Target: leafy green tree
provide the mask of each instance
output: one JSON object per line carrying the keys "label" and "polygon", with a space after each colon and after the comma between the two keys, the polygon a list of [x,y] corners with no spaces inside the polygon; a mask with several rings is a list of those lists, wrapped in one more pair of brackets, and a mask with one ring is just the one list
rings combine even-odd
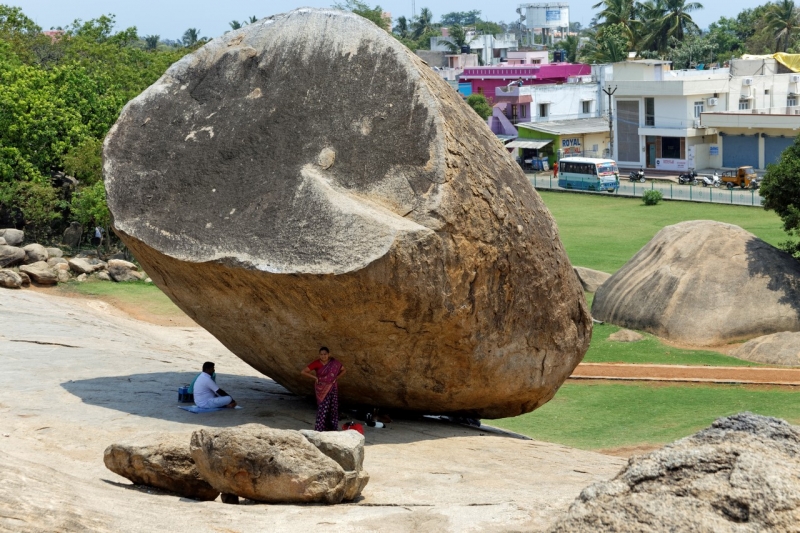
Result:
{"label": "leafy green tree", "polygon": [[350,11],[371,21],[386,31],[390,31],[390,23],[389,19],[383,16],[383,9],[378,5],[372,8],[360,0],[344,0],[346,1],[334,4],[334,8]]}
{"label": "leafy green tree", "polygon": [[47,183],[43,183],[36,181],[25,181],[17,183],[14,193],[16,205],[22,215],[26,229],[32,233],[34,240],[38,241],[49,236],[51,223],[60,217],[59,200],[54,188]]}
{"label": "leafy green tree", "polygon": [[409,25],[408,20],[405,16],[401,16],[397,18],[397,25],[393,28],[393,32],[399,39],[408,39],[410,36],[410,29]]}
{"label": "leafy green tree", "polygon": [[775,52],[786,52],[790,45],[794,41],[794,37],[800,28],[800,13],[793,0],[780,0],[779,2],[769,5],[766,12],[765,25],[766,29],[774,34],[776,42]]}
{"label": "leafy green tree", "polygon": [[557,47],[562,49],[566,51],[567,55],[567,62],[574,63],[578,61],[578,51],[580,42],[577,36],[573,35],[569,35],[556,44]]}
{"label": "leafy green tree", "polygon": [[236,20],[233,20],[229,22],[229,24],[232,30],[237,30],[243,27],[241,22],[240,24],[240,22]]}
{"label": "leafy green tree", "polygon": [[493,114],[493,110],[484,95],[477,94],[468,95],[466,102],[481,118],[485,120]]}
{"label": "leafy green tree", "polygon": [[184,33],[182,37],[182,42],[185,47],[190,48],[194,47],[201,42],[208,39],[205,37],[200,37],[200,31],[195,28],[188,28]]}
{"label": "leafy green tree", "polygon": [[250,16],[248,20],[247,19],[247,23],[251,24],[257,22],[258,20],[259,19],[255,16]]}
{"label": "leafy green tree", "polygon": [[[769,164],[760,187],[760,194],[764,200],[763,205],[765,209],[775,211],[782,220],[784,229],[790,236],[796,237],[800,236],[800,136],[795,139],[794,143],[785,150],[776,164]],[[790,242],[784,243],[783,248],[800,258],[800,242]]]}
{"label": "leafy green tree", "polygon": [[453,12],[442,15],[440,19],[440,24],[443,26],[448,27],[456,25],[463,26],[471,26],[477,24],[481,19],[481,10],[470,10],[472,11],[460,12]]}
{"label": "leafy green tree", "polygon": [[68,174],[78,179],[82,183],[86,185],[91,185],[102,180],[102,147],[103,141],[97,138],[89,137],[76,146],[72,147],[64,158],[64,171]]}
{"label": "leafy green tree", "polygon": [[673,62],[672,68],[676,69],[687,69],[692,68],[701,63],[707,64],[712,63],[716,54],[716,45],[707,37],[694,34],[686,35],[682,41],[671,36],[669,43],[670,48],[667,53],[667,58]]}
{"label": "leafy green tree", "polygon": [[433,21],[433,14],[429,8],[422,8],[419,15],[414,18],[411,25],[414,37],[418,39],[427,33],[435,31],[436,27]]}
{"label": "leafy green tree", "polygon": [[598,24],[597,35],[601,36],[605,28],[614,25],[620,25],[624,28],[629,42],[633,43],[637,42],[641,33],[641,22],[639,19],[639,5],[632,0],[604,0],[592,6],[593,9],[597,9],[602,8],[597,16],[600,21]]}
{"label": "leafy green tree", "polygon": [[449,28],[449,38],[440,40],[439,43],[445,46],[453,53],[460,53],[463,46],[467,45],[467,38],[465,29],[459,25],[454,25]]}
{"label": "leafy green tree", "polygon": [[156,50],[158,46],[160,39],[160,35],[148,35],[144,37],[145,45],[145,50]]}
{"label": "leafy green tree", "polygon": [[105,188],[102,181],[98,181],[91,185],[79,188],[73,196],[71,203],[71,211],[72,219],[80,223],[85,227],[101,226],[107,229],[111,223],[111,218],[109,210],[107,206]]}
{"label": "leafy green tree", "polygon": [[580,53],[582,60],[592,63],[609,63],[625,61],[631,48],[631,44],[628,29],[622,23],[611,25],[604,27],[602,34],[595,33],[590,35],[590,40],[588,44],[582,48]]}

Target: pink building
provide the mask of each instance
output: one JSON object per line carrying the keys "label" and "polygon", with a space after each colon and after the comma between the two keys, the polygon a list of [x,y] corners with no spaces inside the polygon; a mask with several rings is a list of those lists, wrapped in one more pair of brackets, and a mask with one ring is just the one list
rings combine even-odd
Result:
{"label": "pink building", "polygon": [[465,68],[459,82],[470,82],[472,86],[472,94],[483,94],[491,104],[495,101],[496,87],[504,87],[515,81],[522,80],[523,85],[556,84],[566,83],[569,77],[591,75],[591,65],[585,64],[554,63],[556,64],[533,64],[498,66],[482,66]]}

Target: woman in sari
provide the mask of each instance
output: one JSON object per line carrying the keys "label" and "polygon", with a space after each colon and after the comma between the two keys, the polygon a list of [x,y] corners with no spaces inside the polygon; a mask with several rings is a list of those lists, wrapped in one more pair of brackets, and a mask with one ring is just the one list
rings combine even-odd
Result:
{"label": "woman in sari", "polygon": [[328,348],[323,346],[319,351],[319,358],[302,370],[300,374],[315,381],[315,392],[318,408],[315,426],[315,431],[337,431],[339,414],[338,407],[338,388],[337,379],[345,374],[346,370],[339,361],[331,357]]}

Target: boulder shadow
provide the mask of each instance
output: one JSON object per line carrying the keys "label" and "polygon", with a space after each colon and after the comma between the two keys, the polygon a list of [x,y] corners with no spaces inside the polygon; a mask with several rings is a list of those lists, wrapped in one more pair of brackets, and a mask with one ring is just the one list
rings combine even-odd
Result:
{"label": "boulder shadow", "polygon": [[749,275],[755,277],[767,277],[769,281],[767,286],[769,290],[781,293],[778,299],[779,303],[789,305],[797,314],[800,319],[800,262],[787,253],[776,249],[770,245],[758,239],[752,239],[745,245]]}

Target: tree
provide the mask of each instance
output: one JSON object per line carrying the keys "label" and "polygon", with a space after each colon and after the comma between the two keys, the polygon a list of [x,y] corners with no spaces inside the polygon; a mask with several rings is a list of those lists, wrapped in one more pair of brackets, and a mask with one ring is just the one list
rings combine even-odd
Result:
{"label": "tree", "polygon": [[401,39],[405,39],[409,38],[410,34],[410,30],[407,18],[405,16],[401,16],[397,18],[397,25],[393,29],[393,33]]}
{"label": "tree", "polygon": [[470,10],[472,11],[460,12],[453,12],[442,15],[440,21],[440,25],[447,27],[455,25],[466,26],[470,26],[474,25],[481,20],[480,16],[481,12],[480,10]]}
{"label": "tree", "polygon": [[237,30],[241,28],[242,28],[242,23],[236,20],[233,20],[229,22],[229,26],[230,26],[232,30]]}
{"label": "tree", "polygon": [[800,29],[800,13],[796,7],[793,0],[780,0],[779,2],[769,5],[766,12],[765,23],[766,29],[774,35],[776,42],[775,52],[781,51],[786,52],[794,38],[794,34]]}
{"label": "tree", "polygon": [[160,35],[148,35],[144,37],[145,43],[145,50],[156,50],[158,46],[160,39]]}
{"label": "tree", "polygon": [[633,0],[604,0],[594,5],[593,9],[603,8],[597,15],[598,19],[603,19],[598,24],[597,35],[602,35],[604,29],[609,26],[620,25],[624,28],[629,41],[633,43],[638,40],[639,33],[639,29],[641,22],[638,18],[639,11],[638,6]]}
{"label": "tree", "polygon": [[494,113],[492,108],[489,104],[485,96],[478,94],[473,94],[468,96],[466,102],[483,120],[485,120]]}
{"label": "tree", "polygon": [[250,16],[247,22],[247,23],[251,24],[257,22],[258,20],[259,19],[255,16]]}
{"label": "tree", "polygon": [[411,25],[413,32],[413,36],[418,39],[427,33],[432,32],[435,28],[433,21],[433,14],[429,8],[422,8],[419,15],[414,18]]}
{"label": "tree", "polygon": [[707,64],[713,62],[717,46],[706,37],[693,34],[686,36],[683,40],[679,40],[671,36],[669,43],[670,48],[667,53],[667,58],[673,62],[672,68],[677,69],[687,69],[692,68],[701,63]]}
{"label": "tree", "polygon": [[106,228],[110,226],[111,219],[109,210],[107,206],[105,188],[102,181],[98,181],[91,185],[79,188],[73,196],[70,204],[72,219],[80,223],[85,227],[100,226]]}
{"label": "tree", "polygon": [[63,168],[66,173],[80,180],[83,184],[90,185],[102,180],[102,140],[97,138],[89,137],[76,146],[72,147],[64,158]]}
{"label": "tree", "polygon": [[[775,211],[782,220],[784,229],[790,236],[800,236],[800,135],[782,154],[778,163],[768,165],[759,192],[763,199],[763,208]],[[786,250],[800,259],[800,242],[790,242],[781,245]]]}
{"label": "tree", "polygon": [[365,3],[360,0],[346,0],[342,3],[336,3],[333,7],[344,10],[350,11],[371,21],[386,31],[390,31],[390,20],[382,15],[384,12],[381,6],[377,5],[373,8],[371,8]]}
{"label": "tree", "polygon": [[662,55],[666,55],[670,37],[681,40],[688,31],[693,30],[697,31],[698,27],[689,14],[689,12],[704,8],[701,3],[695,2],[688,3],[684,0],[649,0],[641,5],[640,11],[643,27],[647,29],[643,39],[643,48],[657,52]]}
{"label": "tree", "polygon": [[566,51],[567,55],[567,62],[572,63],[577,62],[578,58],[579,40],[577,36],[573,35],[568,35],[567,37],[556,44],[556,46]]}
{"label": "tree", "polygon": [[449,38],[440,40],[439,43],[445,46],[453,53],[461,53],[462,47],[467,44],[467,38],[465,29],[459,25],[454,25],[449,28]]}
{"label": "tree", "polygon": [[195,46],[201,42],[208,39],[205,37],[200,37],[200,31],[195,28],[188,28],[185,32],[182,37],[182,44],[187,48],[191,48]]}
{"label": "tree", "polygon": [[589,43],[581,49],[581,58],[591,63],[610,63],[624,61],[626,60],[631,46],[628,29],[621,23],[604,27],[602,34],[595,33],[591,34]]}

